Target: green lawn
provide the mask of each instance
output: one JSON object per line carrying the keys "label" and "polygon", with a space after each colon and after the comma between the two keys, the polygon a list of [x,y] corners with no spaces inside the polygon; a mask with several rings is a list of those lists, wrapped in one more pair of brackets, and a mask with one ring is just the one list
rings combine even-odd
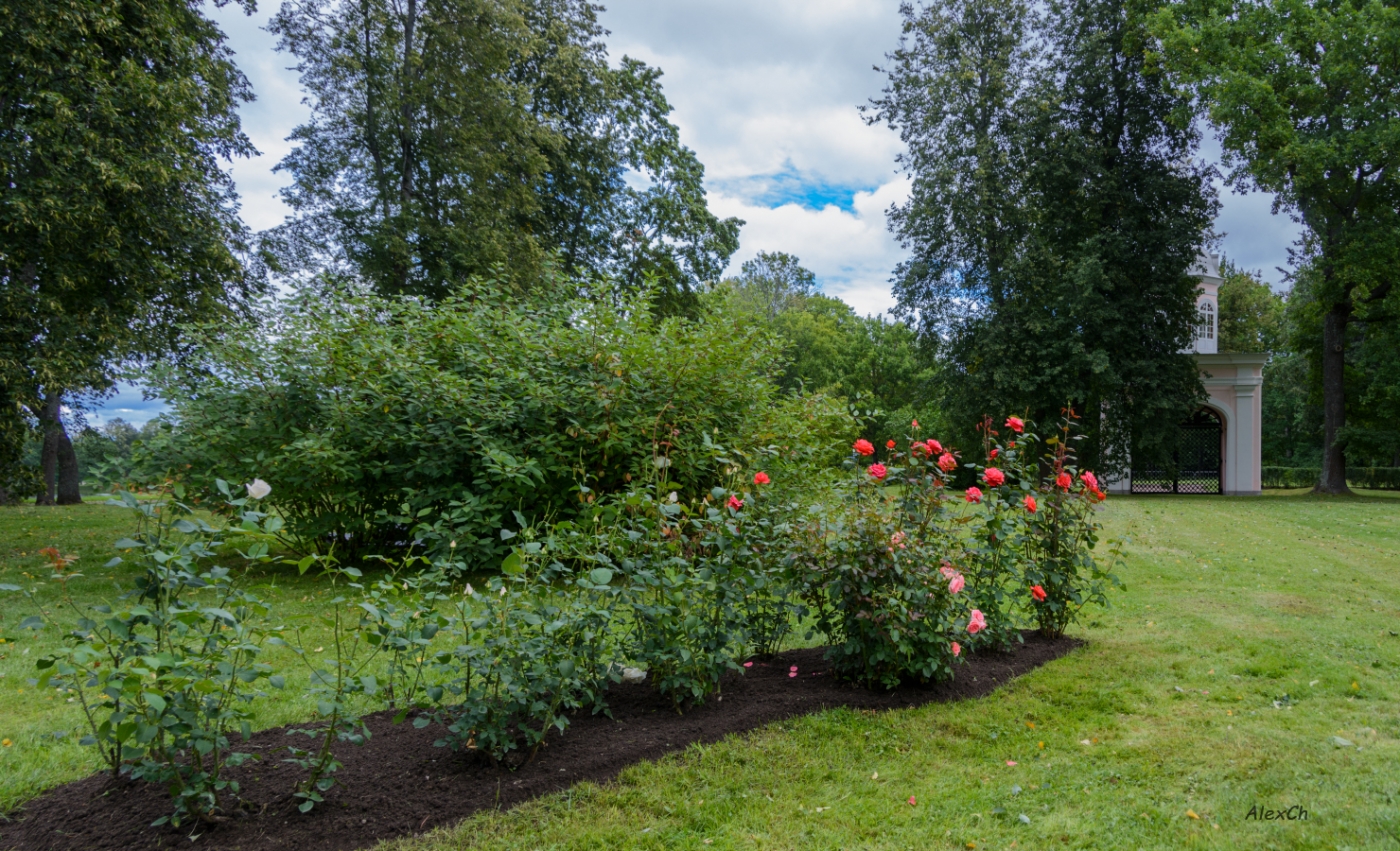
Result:
{"label": "green lawn", "polygon": [[[1129,536],[1128,589],[1076,631],[1090,644],[983,700],[876,715],[839,711],[810,716],[629,770],[611,787],[586,786],[390,847],[399,851],[466,848],[1185,848],[1400,848],[1400,500],[1381,495],[1329,500],[1284,491],[1259,498],[1179,497],[1112,498],[1103,514],[1112,534]],[[8,806],[55,782],[80,775],[93,761],[70,743],[50,738],[55,727],[77,731],[76,719],[19,691],[30,672],[29,639],[0,646],[0,734],[15,741],[0,751],[0,806]],[[92,567],[106,560],[105,542],[127,529],[120,511],[97,506],[74,509],[0,509],[0,582],[40,567],[32,551],[54,540]],[[316,605],[311,585],[282,576],[274,592],[304,609]],[[1296,805],[1307,810],[1306,821],[1249,821],[1250,807],[1278,810]],[[291,695],[260,710],[266,724],[281,723],[304,708]],[[19,614],[14,599],[0,602],[7,639]]]}

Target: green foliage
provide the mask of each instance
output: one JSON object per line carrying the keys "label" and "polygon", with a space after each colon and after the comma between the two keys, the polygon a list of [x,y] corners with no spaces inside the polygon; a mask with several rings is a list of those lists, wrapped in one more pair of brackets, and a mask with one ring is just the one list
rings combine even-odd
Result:
{"label": "green foliage", "polygon": [[[1240,189],[1260,189],[1277,194],[1276,206],[1292,211],[1305,228],[1299,254],[1299,277],[1315,307],[1315,321],[1307,324],[1324,418],[1320,490],[1345,492],[1351,400],[1347,365],[1354,323],[1365,322],[1367,335],[1394,324],[1400,292],[1394,285],[1393,271],[1400,263],[1400,207],[1395,202],[1400,186],[1400,117],[1392,94],[1400,83],[1400,65],[1393,60],[1400,47],[1400,9],[1385,0],[1287,0],[1267,3],[1250,0],[1180,0],[1166,5],[1154,15],[1161,60],[1198,98],[1219,131],[1230,183]],[[1358,434],[1373,452],[1379,442]],[[1394,436],[1383,442],[1400,451]]]}
{"label": "green foliage", "polygon": [[794,548],[794,573],[815,613],[818,626],[831,641],[828,657],[840,672],[864,683],[894,687],[907,677],[925,681],[951,678],[956,639],[968,622],[955,607],[955,594],[938,567],[949,554],[947,536],[937,523],[946,513],[942,479],[932,460],[911,455],[907,467],[891,470],[891,478],[902,486],[901,511],[891,511],[886,501],[883,483],[853,460],[848,463],[853,477],[842,501],[814,519],[801,541],[807,546]]}
{"label": "green foliage", "polygon": [[1255,274],[1243,271],[1226,260],[1221,263],[1222,282],[1219,291],[1218,351],[1223,352],[1280,352],[1285,346],[1285,301]]}
{"label": "green foliage", "polygon": [[1320,467],[1292,467],[1262,466],[1261,471],[1262,487],[1266,489],[1277,488],[1291,488],[1314,487],[1317,483],[1320,476]]}
{"label": "green foliage", "polygon": [[[241,543],[246,547],[235,552],[249,565],[268,561],[268,541],[281,521],[253,508],[251,498],[233,499],[226,483],[218,482],[229,509],[238,515],[239,524],[218,530],[194,514],[179,487],[157,501],[139,501],[127,491],[118,495],[141,520],[137,535],[117,542],[118,549],[130,551],[144,570],[116,602],[97,605],[85,613],[68,593],[69,583],[81,576],[68,570],[71,560],[51,548],[52,580],[62,588],[65,607],[74,614],[76,626],[64,628],[64,647],[38,661],[39,687],[74,694],[82,706],[91,733],[83,741],[96,747],[112,772],[167,786],[174,802],[174,813],[155,822],[179,824],[190,817],[209,820],[222,808],[221,795],[238,793],[238,784],[223,777],[223,769],[251,758],[230,748],[231,734],[252,735],[247,704],[261,693],[254,689],[261,680],[280,689],[283,678],[258,659],[266,644],[282,642],[269,605],[242,588],[230,568],[207,562]],[[54,614],[41,609],[24,624],[33,628],[59,624]]]}
{"label": "green foliage", "polygon": [[940,425],[938,366],[922,346],[910,325],[880,316],[861,317],[845,302],[815,292],[815,276],[790,254],[760,252],[754,260],[746,261],[738,277],[724,281],[716,294],[728,310],[737,310],[783,341],[786,365],[778,383],[785,391],[815,390],[843,397],[862,412],[864,436],[872,439],[879,434],[898,433],[914,419],[921,418],[929,425]]}
{"label": "green foliage", "polygon": [[[258,286],[240,259],[247,233],[236,217],[236,195],[220,160],[255,153],[239,126],[237,107],[252,98],[246,81],[233,64],[223,34],[194,2],[155,0],[71,4],[60,0],[43,0],[0,7],[0,186],[5,187],[0,207],[0,442],[0,486],[13,471],[18,405],[37,416],[41,395],[87,388],[106,389],[122,360],[164,353],[176,346],[180,322],[216,316]],[[238,3],[251,14],[253,3]]]}
{"label": "green foliage", "polygon": [[452,612],[446,626],[453,649],[437,652],[433,666],[440,676],[427,690],[435,709],[431,715],[421,715],[413,722],[421,728],[435,720],[446,727],[447,736],[436,744],[460,749],[473,747],[500,762],[516,748],[527,748],[531,759],[551,730],[564,731],[572,711],[586,705],[601,710],[606,681],[615,679],[616,635],[612,622],[619,592],[610,586],[613,572],[603,567],[584,568],[576,574],[552,560],[539,541],[527,541],[508,556],[501,575],[491,577],[481,592],[468,585],[447,604]]}
{"label": "green foliage", "polygon": [[[701,493],[716,481],[705,440],[716,432],[743,435],[751,423],[782,444],[771,371],[777,345],[731,316],[706,310],[695,320],[655,318],[646,294],[628,295],[608,286],[581,295],[556,280],[529,298],[505,300],[489,285],[469,285],[438,305],[362,296],[331,303],[304,294],[256,326],[226,328],[181,364],[152,376],[178,425],[156,452],[157,471],[171,470],[192,481],[265,479],[273,486],[269,502],[282,512],[303,547],[323,547],[332,539],[349,554],[389,553],[402,542],[427,538],[440,549],[456,540],[456,557],[473,566],[496,566],[508,550],[497,534],[519,508],[528,522],[572,517],[583,505],[577,486],[615,493],[662,470],[684,494]],[[787,405],[795,417],[831,418]]]}
{"label": "green foliage", "polygon": [[[1262,468],[1262,487],[1283,489],[1313,487],[1317,484],[1321,471],[1319,467],[1287,467],[1266,466]],[[1354,487],[1377,490],[1400,490],[1400,467],[1350,467],[1347,472],[1348,484]]]}
{"label": "green foliage", "polygon": [[[1070,411],[1062,418],[1056,431],[1043,437],[1035,433],[1033,424],[1008,420],[1006,442],[996,439],[996,431],[986,428],[987,446],[997,449],[996,462],[1016,479],[998,487],[990,487],[984,498],[993,514],[984,522],[982,538],[993,548],[1018,549],[1018,567],[1011,583],[1012,600],[997,599],[998,611],[1007,606],[1027,606],[1041,633],[1058,638],[1087,605],[1107,605],[1107,587],[1121,584],[1111,568],[1122,559],[1120,541],[1112,544],[1108,566],[1094,555],[1102,526],[1095,517],[1095,507],[1106,499],[1093,472],[1080,469],[1074,445],[1082,441],[1077,415]],[[1007,586],[997,583],[999,593]]]}
{"label": "green foliage", "polygon": [[[946,352],[950,422],[965,428],[987,413],[1029,412],[1042,419],[1053,416],[1068,398],[1085,410],[1101,410],[1082,452],[1095,466],[1111,473],[1126,461],[1168,454],[1176,426],[1204,394],[1193,361],[1181,353],[1193,340],[1196,284],[1189,272],[1215,210],[1207,166],[1190,163],[1199,138],[1186,116],[1188,101],[1168,90],[1160,72],[1145,62],[1145,8],[1131,0],[1073,0],[1049,4],[1045,14],[1033,17],[1029,3],[1000,0],[951,0],[905,9],[906,40],[892,56],[888,87],[869,118],[897,128],[910,151],[901,162],[914,179],[909,200],[892,215],[891,227],[912,255],[895,273],[899,314],[917,321],[923,337]],[[971,429],[951,435],[971,442]]]}
{"label": "green foliage", "polygon": [[[284,194],[295,216],[267,237],[284,270],[300,274],[326,271],[367,282],[382,294],[413,294],[436,300],[450,295],[457,281],[509,268],[517,285],[528,285],[552,253],[570,276],[612,275],[637,288],[650,278],[659,281],[665,307],[679,308],[698,282],[716,279],[738,244],[739,219],[718,220],[707,208],[700,162],[680,142],[656,70],[626,56],[615,68],[609,63],[594,5],[576,0],[437,0],[400,6],[386,1],[286,0],[270,24],[283,49],[297,58],[313,119],[292,133],[297,146],[280,165],[294,180]],[[635,187],[625,179],[631,171],[647,181]]]}
{"label": "green foliage", "polygon": [[1269,360],[1263,371],[1264,380],[1261,457],[1264,465],[1291,466],[1320,466],[1322,437],[1322,418],[1314,374],[1306,355],[1294,353],[1280,353]]}

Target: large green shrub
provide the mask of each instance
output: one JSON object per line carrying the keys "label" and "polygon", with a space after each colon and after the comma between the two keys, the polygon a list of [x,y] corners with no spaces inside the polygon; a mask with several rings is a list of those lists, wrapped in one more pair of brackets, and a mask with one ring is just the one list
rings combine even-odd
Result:
{"label": "large green shrub", "polygon": [[458,542],[454,553],[470,565],[497,564],[506,551],[496,530],[542,519],[568,519],[588,498],[578,486],[606,494],[661,468],[684,495],[708,491],[719,473],[705,439],[721,432],[785,446],[787,426],[832,422],[831,410],[806,411],[800,402],[777,404],[776,345],[735,316],[708,310],[695,319],[656,319],[645,295],[627,295],[608,287],[582,295],[564,282],[551,282],[524,296],[505,297],[489,284],[470,284],[439,305],[355,295],[329,301],[306,293],[267,313],[260,324],[221,330],[179,366],[157,374],[152,384],[171,405],[174,425],[157,447],[161,467],[197,484],[216,477],[243,482],[259,476],[273,485],[268,502],[287,518],[289,532],[323,550],[332,542],[352,554],[385,553],[414,537]]}

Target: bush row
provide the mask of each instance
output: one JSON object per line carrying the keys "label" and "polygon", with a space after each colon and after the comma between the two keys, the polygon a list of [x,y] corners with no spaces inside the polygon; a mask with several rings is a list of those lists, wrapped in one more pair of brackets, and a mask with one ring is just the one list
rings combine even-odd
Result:
{"label": "bush row", "polygon": [[[1268,489],[1314,487],[1321,478],[1321,469],[1316,467],[1300,468],[1265,466],[1262,470],[1262,487]],[[1348,467],[1347,474],[1348,484],[1353,487],[1371,489],[1400,490],[1400,467]]]}
{"label": "bush row", "polygon": [[[881,686],[950,678],[964,651],[1010,647],[1030,624],[1056,637],[1118,580],[1095,552],[1099,533],[1093,510],[1105,498],[1093,474],[1075,467],[1073,415],[1043,438],[1014,416],[999,428],[983,423],[982,466],[917,431],[882,447],[856,440],[840,474],[817,499],[798,500],[767,472],[783,453],[779,448],[748,456],[709,443],[726,481],[688,498],[664,468],[624,492],[591,500],[571,519],[497,530],[508,552],[497,573],[473,580],[455,557],[377,559],[374,578],[323,553],[302,557],[296,568],[319,571],[339,590],[321,614],[325,655],[306,651],[303,633],[280,622],[272,607],[243,590],[230,561],[250,566],[273,561],[268,548],[284,522],[264,509],[272,488],[258,479],[238,499],[222,479],[215,484],[233,524],[216,529],[193,511],[180,487],[156,504],[122,496],[142,520],[138,534],[117,543],[143,570],[118,601],[86,612],[73,605],[65,590],[75,577],[59,553],[48,552],[73,618],[42,613],[26,623],[63,629],[64,647],[40,661],[41,685],[75,694],[88,716],[90,736],[112,772],[165,784],[175,801],[171,821],[214,818],[239,792],[223,769],[247,759],[232,742],[250,734],[250,701],[286,682],[262,655],[268,645],[287,645],[308,669],[317,713],[287,757],[305,770],[293,793],[304,812],[319,803],[335,781],[337,743],[363,743],[370,736],[360,712],[377,705],[441,730],[440,746],[480,751],[507,765],[529,758],[551,730],[564,730],[573,711],[606,709],[609,685],[641,673],[680,710],[708,699],[748,658],[776,653],[799,628],[820,631],[835,669],[856,682]],[[979,483],[958,495],[947,484],[962,469]]]}
{"label": "bush row", "polygon": [[440,304],[358,295],[328,300],[306,293],[268,311],[256,325],[208,328],[188,357],[148,375],[150,386],[170,405],[169,428],[145,444],[145,464],[133,475],[153,482],[169,476],[199,492],[218,479],[245,483],[258,476],[278,484],[268,503],[288,523],[283,533],[302,551],[337,552],[356,558],[389,551],[405,540],[423,540],[439,554],[455,540],[454,557],[477,567],[496,567],[507,551],[495,530],[545,519],[567,520],[581,510],[580,484],[595,494],[621,492],[660,469],[684,492],[702,492],[718,483],[708,440],[721,433],[752,445],[769,438],[786,448],[829,447],[854,437],[858,423],[835,400],[782,396],[776,388],[780,344],[731,312],[703,307],[697,318],[656,318],[648,292],[628,293],[606,284],[582,293],[574,282],[547,279],[528,294],[506,298],[490,283],[468,284]]}

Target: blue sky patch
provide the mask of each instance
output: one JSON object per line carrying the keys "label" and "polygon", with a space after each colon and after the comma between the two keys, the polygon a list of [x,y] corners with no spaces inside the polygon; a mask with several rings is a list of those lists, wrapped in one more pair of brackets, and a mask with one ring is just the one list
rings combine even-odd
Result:
{"label": "blue sky patch", "polygon": [[855,195],[860,192],[874,192],[879,186],[861,183],[837,183],[829,181],[816,172],[799,170],[789,160],[781,170],[773,173],[713,181],[713,187],[725,194],[739,197],[751,203],[772,208],[792,204],[816,210],[834,206],[851,213]]}

